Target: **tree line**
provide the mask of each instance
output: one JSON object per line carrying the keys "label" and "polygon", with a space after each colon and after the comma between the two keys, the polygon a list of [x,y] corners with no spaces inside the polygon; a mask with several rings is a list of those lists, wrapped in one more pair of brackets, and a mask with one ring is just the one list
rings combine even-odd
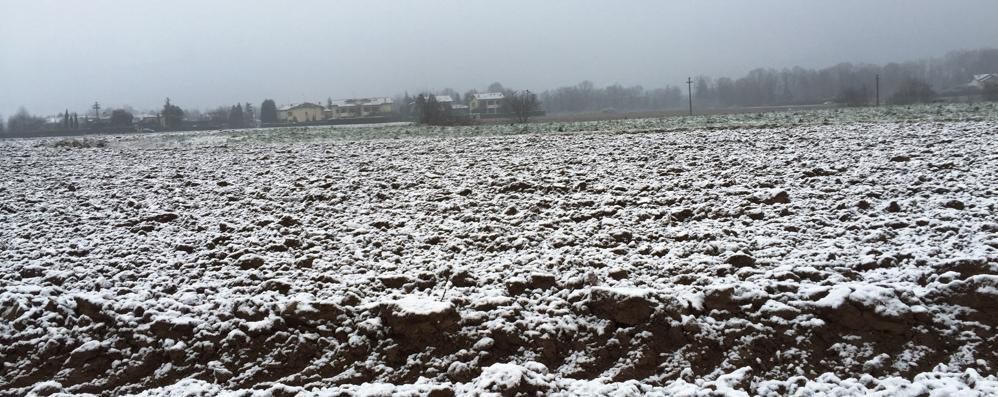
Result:
{"label": "tree line", "polygon": [[755,69],[739,79],[721,78],[713,79],[708,76],[699,76],[695,78],[693,93],[695,103],[704,106],[760,106],[814,104],[828,102],[836,102],[851,105],[866,105],[875,101],[878,75],[881,98],[889,103],[902,104],[927,101],[939,94],[959,95],[968,93],[966,86],[976,74],[993,73],[998,72],[998,50],[994,49],[953,51],[942,57],[923,60],[881,65],[843,63],[817,70],[798,67],[787,69]]}
{"label": "tree line", "polygon": [[[59,132],[88,132],[103,129],[117,130],[150,129],[158,131],[170,131],[196,129],[200,127],[223,128],[249,128],[258,126],[256,109],[250,102],[221,107],[205,112],[194,109],[186,111],[167,98],[162,108],[149,120],[137,120],[133,110],[128,107],[113,109],[108,117],[103,118],[100,105],[97,101],[91,107],[94,113],[81,116],[77,113],[70,113],[68,109],[59,115],[59,120],[48,119],[31,114],[23,107],[6,120],[0,115],[0,135],[13,135],[22,136],[42,133]],[[263,123],[272,123],[277,121],[277,109],[273,100],[268,99],[263,102],[259,119]]]}
{"label": "tree line", "polygon": [[551,113],[561,113],[622,110],[633,111],[670,109],[682,107],[686,100],[683,90],[675,86],[667,86],[663,88],[647,90],[640,86],[624,87],[620,85],[612,85],[602,88],[596,87],[591,81],[584,81],[574,86],[564,87],[542,92],[539,99],[544,105],[545,110]]}
{"label": "tree line", "polygon": [[[998,49],[957,50],[938,58],[881,65],[842,63],[822,69],[791,68],[779,69],[756,69],[739,78],[698,76],[693,79],[692,89],[693,103],[699,107],[744,107],[817,104],[831,102],[853,106],[869,105],[874,99],[878,81],[882,102],[900,104],[931,101],[939,95],[981,94],[984,100],[998,100],[998,85],[989,85],[975,93],[965,85],[977,74],[998,73]],[[502,105],[518,119],[533,113],[514,110],[518,108],[539,109],[552,113],[607,111],[631,111],[676,109],[686,106],[686,87],[668,85],[663,88],[647,89],[640,86],[625,87],[620,85],[597,87],[591,82],[584,81],[579,84],[545,91],[538,95],[512,90],[499,83],[492,83],[485,92],[501,92],[508,98]],[[185,110],[167,100],[157,115],[155,130],[174,130],[208,126],[218,128],[241,128],[278,123],[277,107],[273,100],[267,99],[259,106],[259,113],[251,103],[239,103],[203,112],[196,109]],[[33,115],[23,108],[5,120],[0,116],[0,134],[29,135],[34,132],[88,130],[105,126],[125,128],[136,124],[135,115],[129,108],[114,109],[106,120],[102,119],[99,103],[93,103],[93,115],[63,112],[58,122]],[[416,120],[434,119],[436,124],[455,124],[456,120],[433,109],[440,104],[427,105],[431,96],[424,95],[421,102],[407,94],[395,98],[395,110],[405,118]],[[479,91],[469,90],[463,93],[446,87],[435,95],[449,95],[457,103],[464,103]]]}
{"label": "tree line", "polygon": [[[998,49],[957,50],[939,58],[881,65],[842,63],[821,69],[810,69],[799,67],[781,69],[757,68],[739,78],[700,76],[693,77],[693,103],[700,107],[740,107],[819,104],[829,102],[851,105],[866,105],[875,101],[877,78],[879,74],[879,87],[883,102],[899,104],[929,101],[941,94],[954,95],[967,94],[966,84],[977,74],[998,73]],[[585,81],[577,85],[545,91],[539,96],[548,112],[581,112],[607,110],[649,110],[683,108],[686,104],[686,87],[669,86],[648,91],[640,86],[626,87],[614,85],[603,88],[595,87],[591,82]],[[988,94],[996,89],[987,86],[983,93],[986,100],[995,100]]]}
{"label": "tree line", "polygon": [[[451,104],[463,104],[470,101],[478,91],[474,89],[467,91],[463,96],[455,90],[448,88],[439,91],[419,94],[415,97],[410,97],[408,93],[394,98],[395,110],[403,119],[413,121],[420,124],[443,126],[464,125],[474,124],[476,121],[468,111],[455,110]],[[500,107],[502,111],[497,116],[506,118],[513,122],[524,123],[534,116],[542,112],[541,103],[537,95],[528,90],[516,90],[503,86],[499,81],[489,85],[486,92],[503,94]],[[437,102],[436,96],[449,96],[453,102],[449,103]]]}

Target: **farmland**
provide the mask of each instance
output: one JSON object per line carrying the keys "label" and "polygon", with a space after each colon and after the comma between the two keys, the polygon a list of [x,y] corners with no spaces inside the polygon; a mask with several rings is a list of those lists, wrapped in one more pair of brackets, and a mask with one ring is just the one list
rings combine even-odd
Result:
{"label": "farmland", "polygon": [[499,393],[663,395],[712,391],[749,394],[950,392],[998,393],[998,218],[998,111],[994,104],[979,104],[460,127],[321,127],[89,137],[85,140],[24,139],[0,141],[0,389],[15,394],[219,393],[224,390],[289,395],[438,395]]}

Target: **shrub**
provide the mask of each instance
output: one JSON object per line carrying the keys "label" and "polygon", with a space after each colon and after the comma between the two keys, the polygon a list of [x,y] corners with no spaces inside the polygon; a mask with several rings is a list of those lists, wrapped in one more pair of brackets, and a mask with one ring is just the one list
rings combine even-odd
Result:
{"label": "shrub", "polygon": [[62,148],[60,147],[77,149],[84,148],[102,148],[107,146],[108,142],[104,139],[84,138],[66,138],[53,142],[52,147]]}

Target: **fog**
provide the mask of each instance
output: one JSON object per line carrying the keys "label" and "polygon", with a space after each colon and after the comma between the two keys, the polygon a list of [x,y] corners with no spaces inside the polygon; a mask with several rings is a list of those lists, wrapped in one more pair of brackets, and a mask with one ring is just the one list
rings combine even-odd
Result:
{"label": "fog", "polygon": [[266,97],[284,103],[364,96],[386,96],[429,89],[483,89],[491,82],[538,91],[590,80],[598,84],[642,85],[648,88],[681,84],[688,75],[738,76],[755,67],[824,67],[840,62],[881,63],[938,56],[955,49],[998,46],[998,2],[991,0],[939,1],[935,0],[827,1],[774,0],[752,1],[465,1],[389,1],[373,2],[300,0],[295,2],[209,1],[108,1],[0,0],[0,114],[11,115],[22,105],[34,113],[52,113],[67,109],[83,112],[94,100],[113,107],[128,105],[140,110],[159,107],[166,96],[183,107],[204,108],[247,101],[258,104]]}

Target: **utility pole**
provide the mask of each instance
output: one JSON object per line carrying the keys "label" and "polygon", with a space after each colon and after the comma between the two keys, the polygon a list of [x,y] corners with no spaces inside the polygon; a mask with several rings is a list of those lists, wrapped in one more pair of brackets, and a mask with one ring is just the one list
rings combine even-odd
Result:
{"label": "utility pole", "polygon": [[689,108],[689,115],[691,116],[693,115],[692,96],[692,81],[691,77],[688,77],[688,82],[687,80],[688,88]]}
{"label": "utility pole", "polygon": [[875,103],[878,108],[879,106],[879,82],[880,78],[879,74],[875,74],[875,89],[876,101]]}
{"label": "utility pole", "polygon": [[95,113],[95,117],[96,121],[100,122],[100,106],[98,102],[95,102],[92,108],[93,108]]}

